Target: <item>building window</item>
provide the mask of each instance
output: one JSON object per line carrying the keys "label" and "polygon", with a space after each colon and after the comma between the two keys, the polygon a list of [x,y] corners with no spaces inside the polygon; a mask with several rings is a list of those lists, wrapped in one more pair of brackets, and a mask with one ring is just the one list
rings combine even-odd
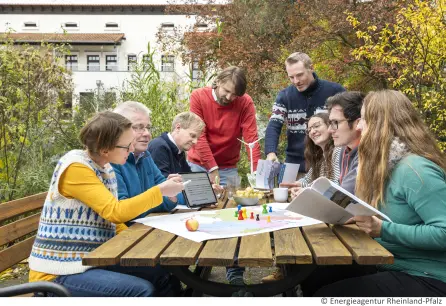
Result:
{"label": "building window", "polygon": [[119,24],[116,22],[107,22],[105,25],[105,30],[119,30]]}
{"label": "building window", "polygon": [[94,99],[94,93],[92,92],[81,92],[79,93],[79,97],[80,107],[82,107],[84,109],[91,107],[92,104]]}
{"label": "building window", "polygon": [[164,23],[162,23],[161,26],[162,30],[167,31],[173,31],[175,26],[174,23],[168,22]]}
{"label": "building window", "polygon": [[65,65],[67,70],[77,71],[78,69],[78,56],[76,55],[65,55]]}
{"label": "building window", "polygon": [[208,29],[208,25],[205,23],[199,23],[196,25],[197,31],[202,32],[207,30]]}
{"label": "building window", "polygon": [[200,69],[199,61],[197,60],[193,60],[192,65],[192,80],[194,81],[198,81],[202,79],[202,71]]}
{"label": "building window", "polygon": [[143,67],[145,68],[149,67],[151,62],[151,58],[150,55],[146,54],[144,56],[143,54],[142,64],[143,62]]}
{"label": "building window", "polygon": [[23,29],[26,30],[34,30],[38,29],[38,23],[34,21],[27,21],[23,23]]}
{"label": "building window", "polygon": [[117,55],[106,55],[106,71],[117,71]]}
{"label": "building window", "polygon": [[161,60],[161,71],[166,72],[173,72],[174,70],[174,56],[172,55],[162,55]]}
{"label": "building window", "polygon": [[72,104],[73,94],[72,92],[68,92],[66,93],[61,94],[60,92],[59,97],[61,101],[62,102],[60,106],[61,108],[59,113],[60,113],[62,119],[67,119],[71,118],[72,112]]}
{"label": "building window", "polygon": [[134,70],[136,65],[137,65],[137,56],[133,54],[132,55],[128,55],[128,71],[132,71]]}
{"label": "building window", "polygon": [[76,30],[80,27],[79,26],[77,22],[67,22],[62,24],[63,28],[67,29],[68,30]]}
{"label": "building window", "polygon": [[100,71],[100,56],[98,55],[87,55],[87,71]]}

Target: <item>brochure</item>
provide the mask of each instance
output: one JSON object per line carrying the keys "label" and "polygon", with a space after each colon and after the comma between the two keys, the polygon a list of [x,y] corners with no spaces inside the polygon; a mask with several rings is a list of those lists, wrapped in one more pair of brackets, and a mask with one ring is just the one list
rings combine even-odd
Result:
{"label": "brochure", "polygon": [[255,186],[251,186],[254,188],[265,189],[270,189],[274,188],[275,178],[278,178],[277,182],[279,184],[283,182],[286,183],[291,183],[295,181],[298,173],[299,168],[299,164],[286,163],[282,163],[265,160],[259,160],[255,177]]}
{"label": "brochure", "polygon": [[287,208],[287,210],[331,224],[344,224],[346,221],[354,216],[373,216],[377,215],[386,220],[392,222],[386,215],[358,198],[344,189],[324,177],[320,177],[314,181],[310,187],[302,188],[296,197],[291,202]]}

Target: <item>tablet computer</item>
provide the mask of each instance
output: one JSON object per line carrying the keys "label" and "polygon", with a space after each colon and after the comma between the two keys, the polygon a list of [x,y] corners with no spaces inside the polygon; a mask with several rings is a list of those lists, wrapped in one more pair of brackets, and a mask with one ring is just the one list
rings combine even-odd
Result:
{"label": "tablet computer", "polygon": [[202,206],[205,206],[217,203],[217,198],[212,187],[212,185],[207,172],[192,172],[188,173],[178,173],[181,175],[183,182],[191,181],[184,188],[182,192],[185,200],[185,204],[190,208],[194,208]]}

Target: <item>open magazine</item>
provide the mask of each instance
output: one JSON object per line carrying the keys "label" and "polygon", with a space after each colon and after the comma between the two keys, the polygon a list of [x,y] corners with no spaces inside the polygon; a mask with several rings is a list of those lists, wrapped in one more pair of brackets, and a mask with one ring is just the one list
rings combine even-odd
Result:
{"label": "open magazine", "polygon": [[331,224],[343,224],[349,219],[354,216],[371,216],[378,215],[388,221],[393,222],[386,215],[374,208],[339,186],[324,177],[320,177],[314,181],[310,187],[303,188],[291,202],[287,208],[287,210],[309,217]]}

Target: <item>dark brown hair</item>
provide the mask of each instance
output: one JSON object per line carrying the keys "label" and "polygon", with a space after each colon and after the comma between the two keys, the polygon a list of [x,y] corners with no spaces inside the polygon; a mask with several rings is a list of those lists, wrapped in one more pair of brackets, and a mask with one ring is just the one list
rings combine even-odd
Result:
{"label": "dark brown hair", "polygon": [[217,87],[217,83],[225,83],[228,81],[234,82],[233,83],[235,87],[235,94],[238,96],[242,96],[244,95],[246,91],[247,83],[246,76],[244,70],[240,68],[235,66],[230,66],[232,67],[225,68],[216,78],[212,86],[214,89]]}
{"label": "dark brown hair", "polygon": [[351,130],[353,126],[353,122],[361,117],[361,110],[363,102],[365,95],[358,91],[345,91],[336,94],[332,96],[327,99],[327,107],[330,112],[335,105],[341,106],[343,110],[344,116],[348,121],[348,124]]}
{"label": "dark brown hair", "polygon": [[[329,141],[326,145],[325,150],[326,154],[324,156],[322,148],[314,143],[308,134],[305,139],[305,152],[304,152],[306,167],[306,172],[312,167],[312,175],[311,179],[312,181],[316,179],[320,176],[320,172],[322,164],[324,160],[328,171],[327,176],[332,178],[333,170],[332,163],[331,161],[334,148],[334,143],[332,138],[330,135]],[[321,118],[327,127],[329,126],[329,115],[326,113],[318,113],[309,118]]]}
{"label": "dark brown hair", "polygon": [[91,153],[98,153],[102,150],[110,150],[114,148],[123,132],[131,128],[131,121],[119,114],[108,111],[97,113],[97,114],[89,120],[80,132],[79,138],[83,146]]}

